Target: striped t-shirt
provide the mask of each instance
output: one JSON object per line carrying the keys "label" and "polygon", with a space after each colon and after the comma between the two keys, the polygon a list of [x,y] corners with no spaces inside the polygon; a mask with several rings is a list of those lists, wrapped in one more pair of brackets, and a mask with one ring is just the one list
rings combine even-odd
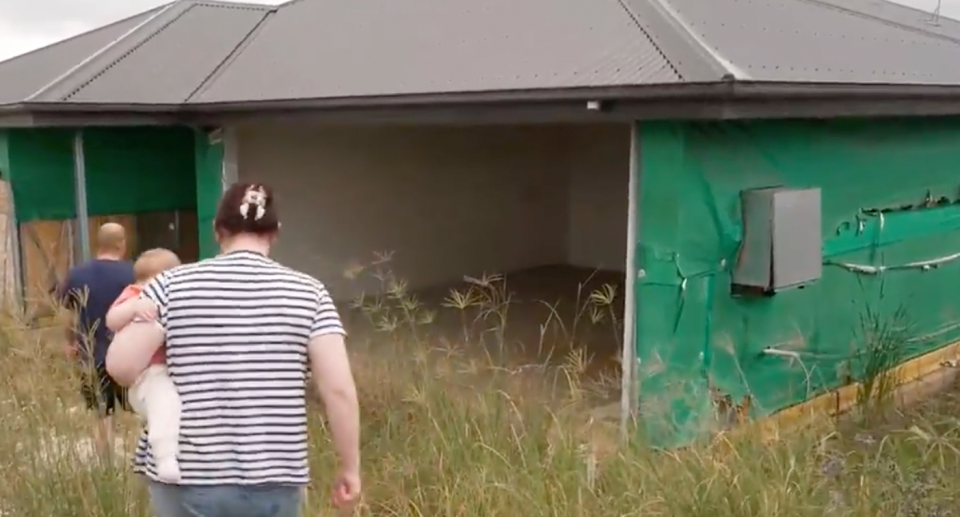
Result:
{"label": "striped t-shirt", "polygon": [[[308,367],[307,342],[314,336],[344,332],[338,313],[324,286],[314,278],[282,266],[257,252],[238,251],[167,271],[145,286],[143,295],[158,304],[160,322],[166,330],[167,365],[183,404],[178,457],[183,485],[251,485],[268,483],[302,485],[309,482],[306,400],[305,396]],[[139,441],[134,460],[134,470],[156,480],[155,464],[145,434]]]}

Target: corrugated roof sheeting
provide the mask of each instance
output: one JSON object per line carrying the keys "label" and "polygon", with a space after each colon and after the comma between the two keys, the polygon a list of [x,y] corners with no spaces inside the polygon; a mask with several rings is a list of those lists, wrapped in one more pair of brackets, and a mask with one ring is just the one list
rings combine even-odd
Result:
{"label": "corrugated roof sheeting", "polygon": [[304,0],[281,8],[222,74],[193,100],[200,102],[219,102],[278,99],[317,98],[623,85],[679,82],[680,76],[617,0],[406,0],[398,3],[378,0]]}
{"label": "corrugated roof sheeting", "polygon": [[11,59],[0,63],[0,105],[22,101],[62,75],[87,58],[140,24],[157,12],[158,8],[58,43]]}
{"label": "corrugated roof sheeting", "polygon": [[0,104],[17,102],[139,104],[215,103],[620,86],[718,81],[731,72],[737,79],[758,81],[909,85],[960,85],[960,22],[880,0],[433,0],[298,0],[279,7],[201,0],[183,0],[0,64]]}
{"label": "corrugated roof sheeting", "polygon": [[879,19],[935,34],[949,37],[960,40],[960,21],[950,18],[937,15],[931,11],[936,5],[936,1],[929,1],[930,11],[924,11],[886,0],[820,0],[825,3],[840,8],[862,13]]}
{"label": "corrugated roof sheeting", "polygon": [[734,65],[748,76],[737,78],[767,81],[841,83],[925,84],[960,85],[960,43],[941,36],[837,8],[841,4],[854,5],[852,0],[733,0],[707,2],[702,0],[659,0],[668,2],[675,14],[697,38],[717,56]]}
{"label": "corrugated roof sheeting", "polygon": [[268,13],[261,8],[196,4],[177,14],[175,19],[165,23],[139,45],[130,50],[118,59],[102,64],[102,70],[86,82],[79,85],[58,100],[77,102],[143,103],[172,104],[185,102],[190,96],[231,54]]}

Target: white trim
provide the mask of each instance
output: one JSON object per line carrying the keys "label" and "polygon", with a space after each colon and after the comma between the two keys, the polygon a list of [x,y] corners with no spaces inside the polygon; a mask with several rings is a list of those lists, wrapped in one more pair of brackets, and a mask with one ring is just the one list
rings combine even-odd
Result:
{"label": "white trim", "polygon": [[640,170],[639,122],[635,122],[631,125],[628,191],[626,272],[624,295],[623,334],[621,368],[621,435],[626,439],[630,429],[630,423],[638,405],[638,396],[636,348],[636,293],[637,273],[635,261],[638,242],[638,193]]}
{"label": "white trim", "polygon": [[708,44],[706,40],[699,35],[685,20],[679,12],[670,5],[669,1],[659,0],[654,0],[666,14],[668,14],[697,44],[701,48],[706,52],[729,74],[738,80],[750,80],[751,78],[746,72],[720,54],[718,50]]}

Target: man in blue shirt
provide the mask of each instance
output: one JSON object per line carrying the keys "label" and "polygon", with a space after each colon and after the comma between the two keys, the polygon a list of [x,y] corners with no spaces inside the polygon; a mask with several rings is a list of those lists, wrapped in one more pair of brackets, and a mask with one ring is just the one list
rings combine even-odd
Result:
{"label": "man in blue shirt", "polygon": [[72,269],[64,283],[57,288],[57,298],[75,315],[67,329],[68,346],[83,368],[81,392],[89,409],[99,410],[100,420],[96,436],[97,445],[101,453],[108,453],[112,450],[113,414],[117,405],[126,408],[125,391],[107,375],[105,367],[106,352],[112,337],[105,324],[107,312],[126,286],[134,283],[133,265],[124,259],[126,252],[125,228],[117,223],[106,223],[98,229],[96,257],[88,262]]}

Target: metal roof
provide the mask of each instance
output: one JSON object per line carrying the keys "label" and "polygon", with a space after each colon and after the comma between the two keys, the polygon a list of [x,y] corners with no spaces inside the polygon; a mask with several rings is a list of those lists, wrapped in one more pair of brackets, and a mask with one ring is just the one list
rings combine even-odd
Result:
{"label": "metal roof", "polygon": [[38,103],[87,103],[176,104],[187,102],[206,80],[211,77],[246,38],[271,12],[271,6],[197,0],[180,0],[55,45],[0,63],[0,104],[21,102]]}
{"label": "metal roof", "polygon": [[247,103],[336,99],[348,104],[354,99],[393,99],[411,96],[512,94],[580,90],[737,83],[895,86],[960,87],[960,22],[882,0],[422,0],[295,0],[276,7],[202,0],[180,0],[163,7],[0,64],[0,103],[31,107],[117,105],[179,109],[206,108]]}
{"label": "metal roof", "polygon": [[0,104],[5,104],[23,101],[76,65],[102,48],[116,40],[151,16],[160,9],[156,9],[117,22],[95,30],[13,58],[0,63]]}
{"label": "metal roof", "polygon": [[140,34],[131,35],[125,45],[110,49],[92,61],[86,69],[77,73],[67,81],[43,95],[44,100],[56,100],[73,102],[104,102],[172,104],[186,102],[225,61],[237,47],[260,23],[269,12],[261,7],[231,6],[197,3],[192,5],[179,4],[150,22],[157,30],[145,30]]}
{"label": "metal roof", "polygon": [[662,3],[672,18],[729,73],[739,80],[869,84],[959,85],[960,79],[960,30],[954,20],[942,19],[939,26],[934,24],[932,15],[922,16],[906,8],[892,9],[889,2],[870,0],[667,0]]}
{"label": "metal roof", "polygon": [[345,97],[623,85],[680,82],[677,71],[617,0],[405,0],[397,3],[380,0],[303,0],[281,8],[221,75],[198,96],[196,102],[226,102],[305,98]]}

